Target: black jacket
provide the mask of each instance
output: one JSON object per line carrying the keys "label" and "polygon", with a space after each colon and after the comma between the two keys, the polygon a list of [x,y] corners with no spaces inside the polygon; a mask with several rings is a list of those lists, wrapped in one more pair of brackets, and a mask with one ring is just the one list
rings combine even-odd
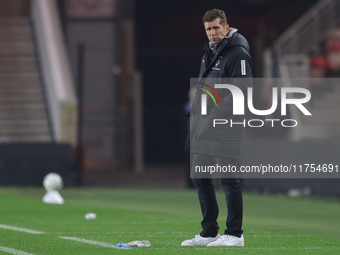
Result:
{"label": "black jacket", "polygon": [[[233,122],[242,122],[246,117],[242,115],[233,115],[233,99],[229,89],[220,89],[218,92],[221,102],[216,98],[217,104],[208,96],[207,103],[207,115],[201,115],[201,95],[206,94],[209,89],[206,85],[213,87],[219,83],[236,85],[244,92],[246,102],[246,93],[247,87],[252,86],[252,60],[249,51],[249,46],[247,41],[236,29],[231,29],[226,38],[222,39],[218,46],[215,55],[207,44],[204,47],[205,52],[202,58],[201,66],[195,99],[192,105],[190,120],[191,124],[190,137],[190,152],[194,153],[217,156],[218,157],[228,157],[237,158],[241,156],[241,146],[243,138],[243,125],[236,125],[230,126],[231,118]],[[229,124],[212,126],[213,119],[227,119]],[[210,93],[215,97],[214,93],[210,89]]]}

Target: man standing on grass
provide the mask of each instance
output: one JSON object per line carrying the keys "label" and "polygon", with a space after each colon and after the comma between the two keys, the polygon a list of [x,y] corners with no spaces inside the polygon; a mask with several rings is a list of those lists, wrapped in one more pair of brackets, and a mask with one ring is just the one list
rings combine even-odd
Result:
{"label": "man standing on grass", "polygon": [[[239,87],[245,96],[247,87],[251,86],[252,73],[251,68],[252,62],[247,41],[236,29],[229,26],[224,11],[213,9],[206,12],[203,18],[203,23],[209,42],[205,47],[205,53],[202,59],[197,92],[190,111],[190,119],[192,123],[190,133],[191,172],[195,166],[210,165],[237,166],[241,155],[241,145],[243,138],[243,125],[232,126],[222,125],[212,128],[210,124],[216,119],[231,119],[240,123],[242,117],[233,115],[233,101],[232,94],[226,88],[220,93],[221,105],[207,102],[206,113],[202,117],[201,96],[210,88],[213,95],[213,88],[217,81],[227,78],[230,84]],[[201,223],[203,231],[192,239],[183,241],[181,246],[244,246],[244,240],[242,228],[243,210],[242,194],[240,180],[234,176],[227,178],[221,179],[221,185],[225,194],[228,210],[228,216],[226,222],[226,229],[221,237],[218,233],[219,227],[217,220],[219,211],[212,178],[192,178],[193,182],[197,190],[203,218]]]}

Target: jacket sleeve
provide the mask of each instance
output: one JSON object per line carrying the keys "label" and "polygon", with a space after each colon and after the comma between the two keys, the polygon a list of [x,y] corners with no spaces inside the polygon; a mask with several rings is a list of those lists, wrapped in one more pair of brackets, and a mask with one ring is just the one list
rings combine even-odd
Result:
{"label": "jacket sleeve", "polygon": [[231,65],[229,65],[229,70],[227,70],[227,72],[230,78],[252,78],[252,60],[250,56],[251,55],[243,54],[245,53],[241,54],[240,54],[236,57],[234,59]]}

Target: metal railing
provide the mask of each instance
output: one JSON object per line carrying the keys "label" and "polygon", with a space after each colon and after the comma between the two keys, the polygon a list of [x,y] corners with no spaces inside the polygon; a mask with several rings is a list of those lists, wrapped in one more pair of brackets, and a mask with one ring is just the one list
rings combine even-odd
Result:
{"label": "metal railing", "polygon": [[329,29],[340,25],[340,1],[336,0],[321,0],[308,11],[276,40],[274,44],[274,49],[279,57],[280,56],[288,54],[306,54],[310,51],[312,47],[318,46],[321,41],[325,39],[326,34]]}
{"label": "metal railing", "polygon": [[275,77],[282,77],[281,70],[282,65],[287,65],[285,56],[298,54],[306,57],[311,53],[320,47],[320,44],[325,41],[328,30],[332,28],[340,27],[340,1],[336,0],[320,0],[295,23],[282,34],[273,44],[271,48],[267,48],[264,54],[264,73],[266,77],[270,76]]}
{"label": "metal railing", "polygon": [[[295,85],[291,82],[293,78],[305,78],[309,77],[309,56],[313,54],[318,54],[322,53],[321,48],[327,39],[327,33],[330,29],[340,27],[340,0],[321,0],[312,7],[296,22],[279,37],[274,43],[271,48],[267,49],[264,54],[265,76],[280,77],[283,81],[284,86],[293,86]],[[299,141],[305,138],[304,123],[299,127],[291,131],[289,138],[294,141]],[[300,119],[299,113],[294,108],[290,107],[291,116],[295,119]],[[309,88],[310,84],[306,83],[304,87]],[[299,82],[299,86],[303,85]]]}
{"label": "metal railing", "polygon": [[54,141],[59,142],[66,142],[75,145],[76,141],[77,109],[77,103],[73,81],[65,44],[55,0],[31,0],[31,8],[33,27],[37,42],[37,46],[39,53],[39,58],[42,75],[45,84],[48,107],[53,129]]}

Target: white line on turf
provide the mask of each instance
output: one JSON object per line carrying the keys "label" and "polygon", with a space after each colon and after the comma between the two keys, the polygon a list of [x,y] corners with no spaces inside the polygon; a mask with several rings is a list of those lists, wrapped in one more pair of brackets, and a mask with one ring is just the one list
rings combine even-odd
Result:
{"label": "white line on turf", "polygon": [[7,225],[0,224],[0,228],[5,229],[13,230],[15,231],[27,233],[32,234],[46,234],[43,232],[37,231],[29,229],[16,227]]}
{"label": "white line on turf", "polygon": [[11,254],[20,255],[35,255],[33,254],[22,251],[11,248],[0,246],[0,251],[6,252]]}
{"label": "white line on turf", "polygon": [[315,246],[317,247],[242,247],[242,249],[255,250],[255,249],[258,250],[336,250],[340,249],[340,247],[319,247]]}
{"label": "white line on turf", "polygon": [[69,240],[81,242],[89,244],[96,245],[103,247],[111,248],[115,248],[115,246],[114,245],[102,242],[95,241],[81,238],[73,237],[61,236],[58,238]]}

